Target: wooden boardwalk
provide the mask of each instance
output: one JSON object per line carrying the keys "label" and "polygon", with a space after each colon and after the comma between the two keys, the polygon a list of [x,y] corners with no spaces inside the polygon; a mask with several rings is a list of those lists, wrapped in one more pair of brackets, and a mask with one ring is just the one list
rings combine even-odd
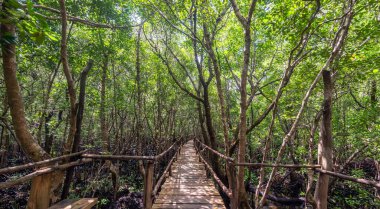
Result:
{"label": "wooden boardwalk", "polygon": [[172,209],[176,208],[191,209],[225,209],[223,201],[212,180],[207,178],[204,164],[198,161],[198,157],[194,148],[193,141],[190,141],[182,147],[181,152],[177,160],[173,165],[172,170],[172,176],[167,179],[162,188],[153,206],[154,209]]}

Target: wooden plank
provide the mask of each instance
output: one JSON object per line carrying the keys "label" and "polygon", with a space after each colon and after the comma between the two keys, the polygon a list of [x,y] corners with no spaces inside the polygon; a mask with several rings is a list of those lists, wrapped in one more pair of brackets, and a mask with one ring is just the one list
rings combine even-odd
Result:
{"label": "wooden plank", "polygon": [[174,179],[172,178],[165,182],[168,184],[177,184],[175,183],[182,184],[199,184],[214,185],[212,181],[211,180],[203,179]]}
{"label": "wooden plank", "polygon": [[173,190],[180,191],[178,190],[183,191],[188,191],[190,193],[198,191],[204,191],[213,192],[217,192],[219,191],[215,188],[213,187],[209,187],[203,186],[205,187],[194,187],[178,188],[164,188],[160,191],[162,192],[167,191],[175,191]]}
{"label": "wooden plank", "polygon": [[185,185],[175,184],[171,184],[169,185],[164,185],[162,188],[162,190],[167,189],[207,189],[205,190],[212,188],[213,188],[213,186],[205,185]]}
{"label": "wooden plank", "polygon": [[189,196],[204,195],[218,196],[220,195],[218,191],[214,190],[210,190],[200,189],[200,190],[193,188],[194,189],[180,188],[166,188],[168,189],[163,189],[160,193],[160,195],[185,195]]}
{"label": "wooden plank", "polygon": [[202,187],[200,186],[214,187],[214,184],[206,183],[197,183],[197,184],[190,182],[186,183],[166,183],[161,187],[166,188],[178,188],[195,187]]}
{"label": "wooden plank", "polygon": [[48,173],[40,176],[34,177],[32,181],[32,184],[28,201],[27,206],[28,209],[44,209],[48,207],[50,202],[50,197],[49,197],[51,185],[51,179],[53,174],[52,173]]}
{"label": "wooden plank", "polygon": [[174,176],[170,178],[177,179],[184,179],[195,180],[199,179],[198,180],[202,179],[206,179],[205,177],[201,177],[194,175],[189,175],[185,176]]}
{"label": "wooden plank", "polygon": [[201,175],[206,173],[207,172],[203,169],[190,169],[192,168],[187,169],[179,168],[175,168],[171,171],[174,173],[179,173],[184,175],[189,174],[196,174]]}
{"label": "wooden plank", "polygon": [[178,169],[182,170],[189,169],[200,170],[204,170],[205,168],[205,166],[203,165],[173,165],[172,168],[174,169]]}
{"label": "wooden plank", "polygon": [[56,204],[48,208],[49,209],[90,209],[97,204],[98,199],[96,198],[83,198],[79,199],[67,199],[63,200]]}
{"label": "wooden plank", "polygon": [[153,209],[225,209],[225,207],[224,205],[220,205],[214,204],[215,205],[209,204],[173,204],[168,203],[164,204],[155,204],[153,207]]}
{"label": "wooden plank", "polygon": [[[196,174],[194,173],[202,174],[206,173],[206,172],[203,167],[203,169],[199,169],[185,168],[187,169],[181,168],[175,168],[171,171],[175,173],[187,174],[191,173],[189,174]],[[190,173],[187,173],[188,172]]]}
{"label": "wooden plank", "polygon": [[188,203],[195,204],[224,204],[223,201],[220,196],[206,196],[198,195],[192,196],[172,195],[160,195],[158,199],[156,199],[156,203],[158,204],[167,203],[185,203],[190,204]]}

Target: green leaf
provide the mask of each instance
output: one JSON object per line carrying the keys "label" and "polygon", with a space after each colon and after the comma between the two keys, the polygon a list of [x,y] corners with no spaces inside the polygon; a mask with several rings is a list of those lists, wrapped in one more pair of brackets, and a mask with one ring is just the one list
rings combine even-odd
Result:
{"label": "green leaf", "polygon": [[30,14],[33,14],[34,13],[33,6],[33,2],[30,0],[29,0],[26,2],[27,8]]}

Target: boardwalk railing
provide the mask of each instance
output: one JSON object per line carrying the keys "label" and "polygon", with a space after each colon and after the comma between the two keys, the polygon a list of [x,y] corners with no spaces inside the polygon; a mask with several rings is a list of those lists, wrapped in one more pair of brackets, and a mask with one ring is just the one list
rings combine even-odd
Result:
{"label": "boardwalk railing", "polygon": [[[227,171],[235,178],[235,168],[239,166],[248,167],[255,169],[258,169],[264,167],[292,168],[312,169],[315,172],[323,173],[338,178],[362,184],[371,186],[375,188],[380,189],[380,182],[378,182],[366,179],[357,178],[343,174],[335,172],[324,170],[321,169],[321,165],[314,165],[292,164],[280,164],[258,163],[237,163],[235,159],[227,156],[223,154],[218,151],[213,149],[200,141],[198,139],[194,139],[194,145],[196,150],[199,155],[200,161],[204,163],[206,168],[210,173],[213,178],[217,184],[230,200],[230,209],[237,209],[237,191],[235,186],[235,182],[229,182],[229,186],[226,186],[220,179],[220,178],[210,165],[211,164],[207,161],[210,155],[216,156],[224,160],[226,164]],[[275,200],[279,198],[269,195],[268,194],[268,199]],[[283,201],[287,198],[280,198]],[[302,203],[304,201],[300,199]],[[294,202],[294,200],[291,201]]]}
{"label": "boardwalk railing", "polygon": [[[137,160],[145,161],[144,192],[144,208],[148,209],[152,208],[153,201],[157,194],[167,175],[167,174],[171,175],[171,167],[173,163],[177,158],[185,139],[181,138],[160,154],[153,156],[138,156],[116,155],[109,155],[87,154],[88,150],[86,150],[76,153],[66,155],[37,162],[11,167],[0,169],[0,175],[3,174],[13,173],[19,171],[32,168],[37,170],[14,180],[10,180],[5,182],[0,182],[0,189],[12,187],[32,180],[32,186],[28,202],[28,208],[45,209],[49,206],[50,198],[51,174],[55,171],[62,171],[68,169],[68,168],[77,166],[92,162],[95,160],[118,160],[122,161]],[[155,166],[162,159],[170,157],[169,154],[174,152],[174,153],[160,177],[156,183],[154,178]],[[66,163],[63,162],[73,158],[75,158],[77,160]]]}

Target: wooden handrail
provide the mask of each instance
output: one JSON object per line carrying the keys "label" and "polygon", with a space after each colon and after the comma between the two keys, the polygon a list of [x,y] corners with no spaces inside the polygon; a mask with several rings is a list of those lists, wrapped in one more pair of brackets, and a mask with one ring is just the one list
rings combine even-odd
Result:
{"label": "wooden handrail", "polygon": [[224,193],[230,198],[232,198],[232,194],[231,190],[226,187],[218,177],[216,173],[214,172],[212,168],[207,162],[200,154],[199,156],[201,160],[205,165],[207,169],[212,175],[214,179],[218,184],[221,188]]}
{"label": "wooden handrail", "polygon": [[41,161],[29,163],[21,165],[10,167],[0,169],[0,174],[10,173],[30,168],[34,168],[39,167],[59,161],[68,158],[79,156],[82,158],[100,159],[109,160],[151,160],[155,161],[160,159],[172,149],[174,148],[178,141],[174,143],[168,148],[168,149],[161,153],[155,156],[138,156],[116,155],[108,155],[88,154],[84,154],[90,150],[85,150],[75,153],[64,155],[57,157]]}
{"label": "wooden handrail", "polygon": [[[160,178],[159,179],[153,189],[153,181],[154,165],[153,161],[148,161],[144,178],[144,208],[147,209],[151,209],[153,204],[154,199],[164,180],[167,172],[170,172],[171,166],[174,161],[176,154],[175,154],[169,162]],[[177,145],[177,142],[173,144],[166,150],[160,154],[154,157],[155,161],[157,161],[164,156]],[[180,144],[177,148],[176,152],[178,153],[180,150],[182,143],[180,143]]]}
{"label": "wooden handrail", "polygon": [[26,175],[20,178],[14,180],[3,182],[0,183],[0,189],[2,189],[14,186],[20,184],[21,184],[34,178],[35,177],[39,176],[56,171],[57,170],[64,170],[68,168],[73,166],[77,166],[83,164],[88,163],[92,161],[91,159],[81,159],[76,161],[65,164],[52,166],[53,167],[42,168],[36,171]]}
{"label": "wooden handrail", "polygon": [[255,168],[268,167],[274,167],[291,168],[307,168],[311,169],[316,168],[321,168],[321,165],[311,165],[293,164],[278,164],[260,163],[235,163],[235,166],[253,167]]}
{"label": "wooden handrail", "polygon": [[49,159],[41,161],[35,162],[30,163],[17,166],[10,167],[6,168],[0,169],[0,174],[10,173],[26,169],[31,168],[33,168],[48,164],[59,161],[64,159],[81,155],[88,151],[89,150],[85,150],[80,152],[79,152],[61,156],[54,158]]}
{"label": "wooden handrail", "polygon": [[154,158],[156,161],[160,159],[177,145],[177,142],[174,143],[167,149],[161,153],[155,156],[154,157]]}
{"label": "wooden handrail", "polygon": [[358,183],[372,186],[378,189],[380,189],[380,182],[373,181],[366,179],[361,178],[357,178],[350,176],[339,173],[334,172],[320,169],[314,169],[318,172],[326,174],[332,176],[340,178],[346,180]]}
{"label": "wooden handrail", "polygon": [[[163,173],[157,182],[152,193],[153,199],[157,195],[158,191],[160,188],[162,184],[165,179],[165,175],[171,170],[171,167],[173,163],[176,158],[176,153],[171,159],[168,164]],[[179,149],[178,148],[176,152],[178,152]]]}
{"label": "wooden handrail", "polygon": [[[362,184],[371,186],[380,189],[380,182],[370,180],[361,178],[357,178],[343,174],[331,171],[324,170],[320,169],[322,165],[313,165],[291,164],[280,164],[258,163],[236,163],[234,159],[230,157],[228,157],[204,144],[197,139],[194,139],[194,141],[203,147],[222,158],[225,159],[235,166],[254,167],[254,168],[269,167],[292,168],[302,168],[313,169],[318,172],[322,173],[342,179]],[[202,156],[201,153],[199,153],[200,158],[202,162],[206,165],[207,169],[211,172],[214,178],[225,193],[228,194],[226,191],[230,191],[220,180],[210,166]],[[197,152],[201,151],[196,145]]]}
{"label": "wooden handrail", "polygon": [[199,143],[200,143],[200,145],[209,150],[213,153],[222,158],[228,161],[233,162],[234,162],[234,159],[223,154],[215,150],[201,142],[197,139],[193,139],[196,141]]}
{"label": "wooden handrail", "polygon": [[151,161],[155,161],[155,156],[136,156],[118,155],[108,155],[90,154],[83,154],[82,157],[87,158],[95,159],[110,160],[140,160]]}
{"label": "wooden handrail", "polygon": [[167,154],[170,150],[174,148],[177,143],[178,142],[175,142],[167,149],[161,153],[157,155],[153,156],[137,156],[119,155],[110,155],[92,154],[83,154],[82,157],[87,158],[95,159],[110,160],[135,160],[152,161],[156,161],[158,160]]}
{"label": "wooden handrail", "polygon": [[18,171],[30,168],[39,167],[59,161],[68,158],[78,156],[82,157],[79,160],[64,164],[60,165],[54,165],[35,171],[20,178],[15,180],[3,182],[0,183],[0,189],[11,187],[25,182],[34,178],[35,177],[50,173],[56,170],[64,170],[70,167],[79,165],[90,162],[94,159],[113,160],[135,160],[154,161],[158,160],[167,154],[170,150],[174,148],[177,142],[175,142],[166,150],[158,155],[154,156],[137,156],[115,155],[108,155],[88,154],[84,154],[89,150],[86,150],[79,152],[61,156],[54,158],[45,160],[7,168],[0,169],[0,174],[9,173]]}

